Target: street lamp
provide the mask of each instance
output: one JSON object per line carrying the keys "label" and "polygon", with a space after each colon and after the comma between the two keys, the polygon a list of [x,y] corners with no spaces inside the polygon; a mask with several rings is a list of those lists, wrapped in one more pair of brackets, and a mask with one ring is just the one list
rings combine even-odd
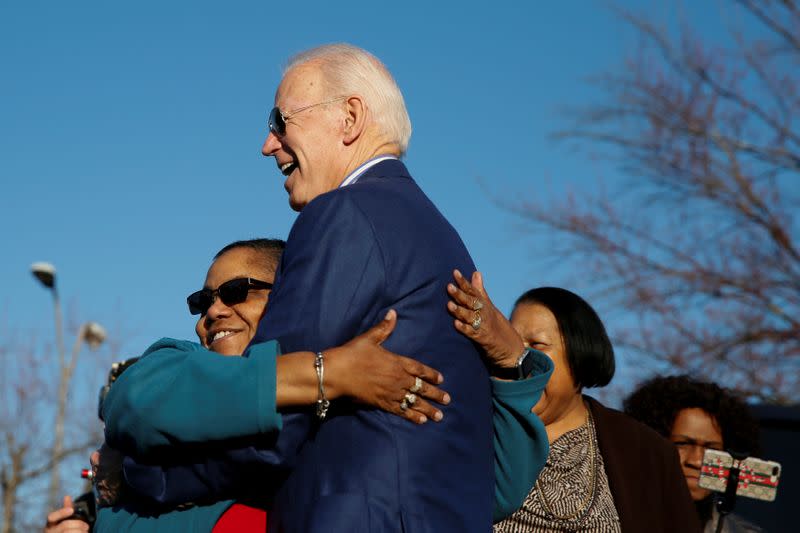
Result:
{"label": "street lamp", "polygon": [[96,350],[104,341],[106,338],[106,331],[101,325],[96,322],[87,322],[81,328],[85,328],[83,334],[83,338],[91,350]]}
{"label": "street lamp", "polygon": [[60,483],[59,466],[63,458],[64,438],[64,430],[68,389],[76,365],[81,346],[85,342],[92,349],[98,348],[106,338],[105,329],[99,324],[95,322],[84,323],[79,329],[76,338],[69,360],[67,360],[64,345],[61,307],[56,282],[56,269],[52,264],[45,262],[39,262],[31,264],[31,272],[44,287],[50,290],[53,297],[57,345],[59,360],[59,386],[53,445],[51,457],[52,473],[49,494],[50,505],[54,508],[58,507],[60,491]]}
{"label": "street lamp", "polygon": [[55,268],[52,264],[44,262],[38,262],[31,265],[31,270],[34,276],[46,287],[51,289],[55,289],[55,276],[56,272]]}

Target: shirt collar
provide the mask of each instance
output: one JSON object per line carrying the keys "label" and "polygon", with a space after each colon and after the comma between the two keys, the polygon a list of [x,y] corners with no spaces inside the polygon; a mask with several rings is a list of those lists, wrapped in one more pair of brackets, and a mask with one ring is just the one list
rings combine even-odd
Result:
{"label": "shirt collar", "polygon": [[398,157],[391,155],[381,155],[367,161],[358,167],[345,178],[339,186],[339,188],[345,187],[357,182],[360,177],[370,168],[383,161],[394,159],[397,161]]}

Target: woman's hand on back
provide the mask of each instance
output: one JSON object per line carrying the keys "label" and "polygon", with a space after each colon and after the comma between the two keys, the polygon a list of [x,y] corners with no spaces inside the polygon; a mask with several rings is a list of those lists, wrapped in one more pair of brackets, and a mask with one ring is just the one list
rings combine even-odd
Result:
{"label": "woman's hand on back", "polygon": [[443,417],[442,411],[433,406],[431,402],[447,405],[450,401],[449,395],[438,387],[445,379],[438,371],[413,359],[387,351],[381,345],[393,332],[397,322],[397,313],[391,309],[382,321],[344,345],[325,351],[325,386],[334,392],[335,397],[344,396],[363,404],[381,409],[420,424],[429,420],[440,421]]}

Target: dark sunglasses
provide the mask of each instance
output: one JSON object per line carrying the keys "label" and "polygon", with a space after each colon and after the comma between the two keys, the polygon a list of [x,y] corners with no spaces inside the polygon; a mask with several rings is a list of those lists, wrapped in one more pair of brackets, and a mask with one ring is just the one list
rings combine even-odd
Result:
{"label": "dark sunglasses", "polygon": [[289,114],[285,114],[277,107],[275,107],[270,111],[268,121],[269,131],[277,137],[283,137],[286,132],[286,125],[289,120],[297,114],[301,112],[315,107],[333,103],[344,100],[348,97],[338,97],[333,99],[302,107],[294,110]]}
{"label": "dark sunglasses", "polygon": [[248,294],[251,289],[272,289],[273,283],[266,282],[251,278],[236,278],[223,283],[215,290],[205,288],[195,292],[187,297],[187,302],[191,315],[205,315],[215,299],[215,297],[219,297],[226,306],[231,306],[246,301]]}

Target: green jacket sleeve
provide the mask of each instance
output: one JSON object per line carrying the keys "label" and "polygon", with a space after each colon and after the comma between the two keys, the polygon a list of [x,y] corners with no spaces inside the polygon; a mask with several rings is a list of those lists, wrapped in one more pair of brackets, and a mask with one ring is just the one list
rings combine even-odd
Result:
{"label": "green jacket sleeve", "polygon": [[247,357],[228,357],[213,353],[192,342],[164,338],[152,345],[139,360],[125,371],[110,388],[101,408],[105,422],[105,439],[110,446],[134,458],[147,457],[162,448],[275,432],[281,429],[281,419],[276,410],[276,357],[279,350],[276,342],[272,341],[252,346]]}
{"label": "green jacket sleeve", "polygon": [[140,514],[125,507],[102,508],[98,510],[97,520],[93,529],[94,533],[210,533],[221,516],[231,505],[233,501],[228,500],[201,506],[193,506],[186,509],[167,511],[160,514]]}
{"label": "green jacket sleeve", "polygon": [[519,508],[535,482],[539,473],[546,462],[549,451],[549,444],[544,425],[531,409],[539,400],[554,367],[551,359],[541,352],[535,352],[536,365],[530,377],[524,380],[512,381],[491,380],[494,411],[493,420],[495,459],[495,504],[492,518],[496,522],[508,516]]}

